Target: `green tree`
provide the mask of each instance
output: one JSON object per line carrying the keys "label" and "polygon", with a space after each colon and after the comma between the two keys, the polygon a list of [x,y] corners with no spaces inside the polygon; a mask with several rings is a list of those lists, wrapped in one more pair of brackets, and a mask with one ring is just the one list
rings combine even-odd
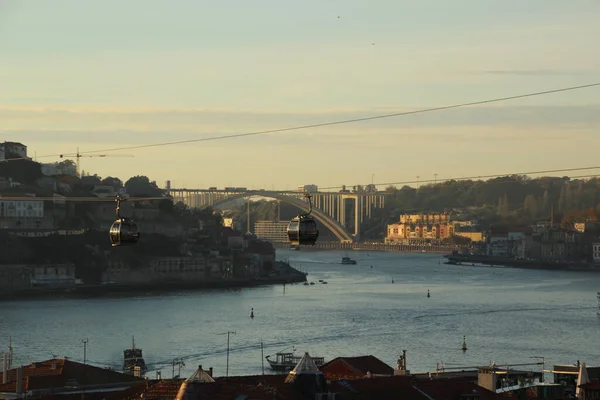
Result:
{"label": "green tree", "polygon": [[162,195],[163,191],[159,189],[155,181],[150,181],[148,177],[139,175],[141,176],[135,176],[126,181],[124,185],[128,194],[132,196],[139,197],[153,197]]}
{"label": "green tree", "polygon": [[0,177],[9,178],[16,182],[24,184],[32,184],[43,176],[41,169],[41,164],[30,160],[19,159],[17,160],[0,162]]}

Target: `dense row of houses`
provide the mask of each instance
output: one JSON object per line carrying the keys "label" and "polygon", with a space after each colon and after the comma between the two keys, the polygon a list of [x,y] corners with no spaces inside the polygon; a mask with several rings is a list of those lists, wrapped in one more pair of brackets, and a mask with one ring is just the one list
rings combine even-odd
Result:
{"label": "dense row of houses", "polygon": [[590,221],[577,229],[548,226],[527,227],[511,226],[491,227],[486,248],[487,255],[501,257],[561,262],[600,262],[600,225]]}
{"label": "dense row of houses", "polygon": [[494,365],[447,372],[443,370],[421,373],[411,373],[407,368],[406,359],[400,358],[395,369],[374,356],[338,357],[318,367],[307,352],[287,375],[216,376],[213,367],[205,369],[200,365],[188,379],[181,379],[177,376],[163,380],[157,370],[155,380],[126,374],[65,359],[53,359],[14,368],[4,356],[4,367],[0,376],[0,400],[37,399],[136,400],[194,400],[198,399],[227,400],[253,399],[318,400],[398,399],[417,400],[480,400],[533,399],[556,400],[576,398],[584,400],[600,397],[600,368],[588,368],[584,365],[557,365],[545,372],[553,374],[554,382],[546,382],[541,371],[529,371],[498,367]]}

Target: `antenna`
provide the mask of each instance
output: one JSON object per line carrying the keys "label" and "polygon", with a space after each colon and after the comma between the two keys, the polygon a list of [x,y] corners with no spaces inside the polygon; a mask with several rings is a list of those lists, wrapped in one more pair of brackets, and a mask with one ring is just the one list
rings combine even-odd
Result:
{"label": "antenna", "polygon": [[236,334],[236,332],[234,331],[229,331],[225,333],[221,333],[220,335],[227,335],[227,352],[226,371],[226,377],[228,377],[229,363],[230,342],[230,335],[232,334]]}
{"label": "antenna", "polygon": [[264,375],[264,348],[262,338],[261,341],[261,355],[262,371],[262,375]]}
{"label": "antenna", "polygon": [[182,358],[177,358],[172,361],[172,379],[175,379],[175,375],[174,373],[176,364],[178,367],[178,378],[181,374],[181,367],[186,365],[185,364]]}
{"label": "antenna", "polygon": [[82,340],[82,342],[84,346],[84,365],[88,364],[87,363],[87,344],[89,340],[87,338],[84,340]]}

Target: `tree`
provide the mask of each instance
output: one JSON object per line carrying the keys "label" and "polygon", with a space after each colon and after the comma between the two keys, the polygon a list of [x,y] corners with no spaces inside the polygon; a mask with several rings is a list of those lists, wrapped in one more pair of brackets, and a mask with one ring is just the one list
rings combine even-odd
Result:
{"label": "tree", "polygon": [[18,160],[0,162],[0,176],[3,177],[12,179],[13,181],[25,184],[31,184],[42,177],[43,175],[41,171],[41,164],[30,160],[20,159]]}
{"label": "tree", "polygon": [[125,188],[128,194],[132,196],[143,197],[151,197],[158,196],[162,195],[163,191],[158,188],[155,181],[150,181],[147,176],[134,176],[125,182]]}
{"label": "tree", "polygon": [[117,189],[122,188],[123,186],[123,182],[118,178],[109,176],[109,177],[104,178],[101,183],[103,184],[101,185],[111,186]]}

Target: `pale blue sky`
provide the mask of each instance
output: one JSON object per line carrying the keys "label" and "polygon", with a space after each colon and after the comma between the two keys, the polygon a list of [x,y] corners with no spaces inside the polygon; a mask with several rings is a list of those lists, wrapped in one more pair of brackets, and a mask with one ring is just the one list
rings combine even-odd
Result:
{"label": "pale blue sky", "polygon": [[[172,1],[0,0],[0,140],[20,140],[40,155],[163,142],[282,127],[486,99],[600,81],[600,22],[600,1],[528,0],[443,0],[245,1]],[[377,182],[401,181],[438,174],[438,178],[594,165],[600,143],[600,88],[596,88],[481,107],[257,137],[130,151],[136,158],[82,159],[82,168],[103,176],[147,174],[161,184],[168,178],[177,186],[204,186],[290,187],[310,183],[327,186],[370,182],[373,173]]]}

